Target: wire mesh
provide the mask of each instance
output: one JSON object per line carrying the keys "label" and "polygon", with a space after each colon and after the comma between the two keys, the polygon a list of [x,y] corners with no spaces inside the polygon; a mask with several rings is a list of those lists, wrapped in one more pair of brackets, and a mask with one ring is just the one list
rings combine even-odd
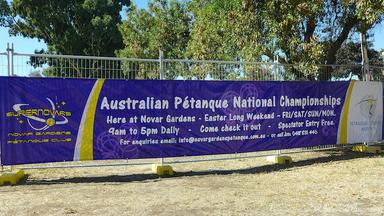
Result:
{"label": "wire mesh", "polygon": [[8,74],[8,64],[7,53],[0,53],[0,76],[7,76]]}
{"label": "wire mesh", "polygon": [[[163,79],[172,80],[256,80],[289,81],[305,80],[312,81],[327,80],[331,81],[352,80],[362,80],[362,65],[320,65],[298,64],[283,64],[276,62],[259,62],[225,61],[187,60],[173,59],[147,59],[125,58],[103,57],[79,56],[36,54],[24,54],[14,53],[14,60],[13,67],[15,76],[31,76],[52,77],[75,78],[94,78],[117,79],[160,79],[161,70],[163,70],[164,75]],[[373,79],[377,81],[383,80],[384,67],[379,67],[371,66],[370,69]],[[6,75],[7,67],[7,57],[5,52],[0,55],[0,65],[3,75]]]}
{"label": "wire mesh", "polygon": [[13,66],[16,76],[58,77],[65,78],[93,78],[116,79],[159,79],[159,69],[158,60],[113,58],[103,57],[72,56],[52,55],[30,54],[19,54],[15,53],[15,62]]}

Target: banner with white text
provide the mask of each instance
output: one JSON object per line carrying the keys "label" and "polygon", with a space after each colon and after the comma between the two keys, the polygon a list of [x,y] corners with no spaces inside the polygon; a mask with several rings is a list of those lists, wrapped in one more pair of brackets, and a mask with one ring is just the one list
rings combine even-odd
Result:
{"label": "banner with white text", "polygon": [[383,86],[381,82],[362,82],[358,81],[326,82],[291,81],[287,82],[267,81],[214,81],[122,80],[0,77],[0,125],[1,163],[5,165],[86,160],[129,159],[189,156],[238,153],[306,147],[321,145],[356,143],[382,140],[383,132]]}

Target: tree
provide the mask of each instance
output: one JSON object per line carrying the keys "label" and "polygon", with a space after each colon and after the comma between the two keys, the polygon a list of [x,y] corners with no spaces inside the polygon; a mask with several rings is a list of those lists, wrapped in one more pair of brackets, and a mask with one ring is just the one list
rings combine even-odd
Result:
{"label": "tree", "polygon": [[[190,37],[190,32],[191,18],[188,9],[188,4],[175,0],[168,1],[164,0],[156,0],[148,2],[148,10],[142,9],[138,10],[133,4],[131,10],[127,12],[127,20],[120,25],[120,30],[124,41],[125,47],[117,52],[119,57],[157,59],[159,56],[159,50],[163,50],[164,58],[182,59],[185,55],[185,51]],[[137,75],[142,78],[153,78],[158,77],[158,71],[150,74],[144,67],[146,65],[137,64],[133,65],[125,64],[125,70],[128,74],[130,69],[133,74],[130,77]],[[174,78],[176,75],[172,72],[166,74],[168,78]],[[133,67],[135,71],[132,71]]]}
{"label": "tree", "polygon": [[[336,64],[341,66],[334,70],[334,77],[347,78],[353,76],[357,76],[361,81],[363,73],[361,73],[362,69],[359,65],[362,63],[361,44],[358,42],[349,41],[342,46],[338,51],[336,60]],[[368,43],[368,48],[367,52],[370,65],[375,65],[370,69],[373,73],[374,80],[382,80],[383,74],[379,67],[384,67],[384,56],[378,51],[373,49],[372,43]],[[357,65],[356,67],[348,68],[343,67],[343,65]]]}
{"label": "tree", "polygon": [[[72,0],[68,1],[56,0],[43,1],[35,0],[14,0],[11,5],[11,9],[13,19],[10,25],[10,34],[40,39],[44,41],[48,46],[48,50],[39,53],[47,53],[71,55],[110,56],[115,56],[115,50],[123,48],[122,38],[117,26],[121,21],[120,11],[124,7],[129,5],[130,0],[119,0],[115,1],[109,0]],[[34,67],[39,67],[47,63],[50,67],[46,70],[46,74],[53,76],[69,76],[92,77],[99,77],[103,74],[107,74],[114,73],[116,68],[120,68],[120,63],[116,62],[113,63],[112,70],[100,61],[95,60],[79,61],[75,59],[64,59],[32,58],[30,62]]]}
{"label": "tree", "polygon": [[[263,5],[258,1],[252,2],[240,0],[227,1],[213,0],[208,1],[202,0],[194,0],[191,5],[192,11],[194,15],[194,21],[191,32],[191,39],[188,45],[186,54],[189,58],[203,60],[249,61],[261,61],[263,57],[266,53],[271,51],[275,41],[267,27],[268,23],[264,22],[261,18],[265,16],[266,11],[262,9]],[[262,73],[264,78],[265,67],[258,67],[253,64],[244,64],[244,66],[234,67],[227,65],[222,65],[220,69],[206,67],[199,70],[199,68],[192,72],[201,78],[206,76],[206,73],[215,78],[225,79],[236,74],[238,75],[242,73],[246,79],[256,79],[257,73]]]}
{"label": "tree", "polygon": [[[192,27],[191,40],[188,45],[187,54],[189,58],[204,60],[239,60],[254,61],[261,60],[261,56],[265,51],[262,43],[270,44],[273,40],[269,36],[265,25],[260,18],[264,16],[262,10],[256,10],[259,4],[258,2],[250,3],[240,0],[227,1],[213,0],[209,1],[201,0],[194,0],[191,7],[195,18],[195,21]],[[261,37],[268,37],[263,39]]]}
{"label": "tree", "polygon": [[0,27],[2,26],[6,26],[9,21],[9,17],[10,11],[9,5],[7,4],[6,0],[0,0]]}
{"label": "tree", "polygon": [[11,9],[15,18],[14,22],[12,23],[10,33],[14,35],[20,34],[22,36],[35,38],[43,40],[48,46],[50,52],[61,54],[104,56],[114,56],[114,51],[122,47],[122,40],[117,26],[121,21],[120,12],[123,6],[129,6],[129,0],[120,0],[116,1],[106,0],[100,0],[96,1],[90,0],[73,0],[69,1],[53,0],[46,1],[32,0],[14,0],[11,5]]}
{"label": "tree", "polygon": [[148,10],[142,9],[138,10],[136,7],[132,5],[131,10],[127,12],[127,20],[120,25],[120,30],[122,34],[125,46],[124,49],[119,50],[119,56],[123,57],[158,58],[159,50],[163,50],[165,58],[184,58],[186,46],[189,40],[191,19],[188,9],[187,4],[176,0],[170,0],[169,2],[165,0],[155,0],[148,3]]}
{"label": "tree", "polygon": [[225,1],[215,0],[206,1],[196,0],[194,5],[196,20],[192,28],[191,40],[188,46],[188,52],[192,58],[207,59],[212,58],[227,60],[240,60],[251,61],[263,59],[273,59],[273,55],[279,55],[282,63],[293,64],[300,64],[296,67],[286,68],[286,71],[295,75],[296,79],[302,77],[313,79],[329,80],[333,75],[318,70],[315,64],[335,64],[337,52],[352,33],[359,31],[367,31],[382,20],[384,11],[384,4],[382,0],[357,1],[337,0],[328,0],[324,1],[316,0],[280,0],[268,1],[246,0]]}

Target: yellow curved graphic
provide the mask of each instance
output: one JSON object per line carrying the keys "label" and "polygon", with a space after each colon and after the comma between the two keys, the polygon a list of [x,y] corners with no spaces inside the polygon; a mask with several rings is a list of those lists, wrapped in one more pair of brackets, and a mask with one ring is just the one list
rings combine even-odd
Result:
{"label": "yellow curved graphic", "polygon": [[89,96],[84,110],[79,128],[76,144],[74,156],[75,161],[82,160],[80,161],[87,160],[93,160],[93,138],[94,124],[95,116],[97,105],[98,98],[104,83],[104,79],[98,79],[95,83]]}
{"label": "yellow curved graphic", "polygon": [[347,144],[348,132],[348,120],[350,103],[354,85],[355,83],[355,81],[351,81],[351,82],[348,88],[344,105],[342,111],[341,120],[339,124],[340,124],[339,137],[340,137],[339,142],[341,144]]}

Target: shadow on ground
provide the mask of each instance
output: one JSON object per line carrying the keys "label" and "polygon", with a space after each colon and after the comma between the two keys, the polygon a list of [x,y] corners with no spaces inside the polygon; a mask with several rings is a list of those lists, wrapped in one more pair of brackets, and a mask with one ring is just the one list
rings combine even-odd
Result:
{"label": "shadow on ground", "polygon": [[[343,150],[341,151],[326,151],[330,154],[328,156],[313,158],[299,161],[284,165],[277,165],[273,164],[254,167],[243,169],[223,170],[219,170],[179,172],[175,172],[174,176],[169,178],[187,177],[194,176],[219,175],[242,174],[254,174],[281,171],[292,168],[296,168],[308,166],[315,164],[320,164],[327,163],[335,161],[341,161],[354,159],[359,158],[366,158],[373,157],[373,154],[363,153],[359,153],[353,152],[349,150]],[[55,179],[46,179],[38,180],[36,179],[26,180],[22,183],[25,185],[39,185],[54,184],[77,183],[113,183],[136,182],[146,182],[148,181],[153,182],[158,181],[163,179],[154,174],[132,174],[130,175],[116,175],[106,176],[90,177],[74,177]]]}

